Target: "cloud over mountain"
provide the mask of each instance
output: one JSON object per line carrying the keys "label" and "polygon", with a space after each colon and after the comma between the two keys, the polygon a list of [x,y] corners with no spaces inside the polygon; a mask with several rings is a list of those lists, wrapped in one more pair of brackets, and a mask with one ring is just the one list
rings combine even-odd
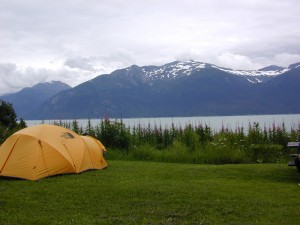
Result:
{"label": "cloud over mountain", "polygon": [[[253,0],[230,0],[226,1],[216,0],[205,1],[191,0],[147,0],[141,1],[135,0],[87,1],[79,0],[75,1],[67,0],[56,1],[34,0],[3,0],[0,4],[0,45],[1,81],[9,79],[1,84],[1,93],[7,93],[31,82],[40,82],[54,80],[58,77],[63,81],[73,86],[103,73],[111,72],[116,69],[132,65],[162,65],[170,61],[192,59],[230,67],[237,69],[256,69],[273,64],[281,66],[287,66],[294,62],[300,61],[299,32],[300,22],[299,18],[300,4],[299,0],[267,0],[263,1]],[[7,68],[11,64],[17,68]]]}

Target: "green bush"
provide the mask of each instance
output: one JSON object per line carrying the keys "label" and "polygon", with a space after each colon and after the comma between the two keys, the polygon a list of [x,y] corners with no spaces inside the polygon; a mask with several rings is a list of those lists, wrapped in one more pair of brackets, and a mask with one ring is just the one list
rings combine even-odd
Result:
{"label": "green bush", "polygon": [[205,153],[205,163],[213,164],[217,164],[236,163],[242,163],[246,162],[245,152],[241,149],[237,148],[238,147],[234,148],[225,144],[216,145],[215,143],[211,143],[206,146]]}
{"label": "green bush", "polygon": [[134,160],[151,161],[158,161],[157,158],[158,158],[157,155],[158,150],[155,148],[149,145],[140,145],[142,146],[134,147],[129,153],[128,158]]}
{"label": "green bush", "polygon": [[258,123],[249,124],[249,128],[246,132],[243,127],[239,127],[233,130],[223,127],[218,131],[212,132],[211,128],[206,125],[199,124],[197,125],[188,124],[184,127],[176,127],[172,124],[171,128],[159,126],[150,127],[150,123],[147,128],[139,125],[130,128],[125,126],[122,121],[103,119],[94,128],[89,122],[85,129],[79,128],[76,122],[70,124],[60,122],[61,125],[66,126],[81,133],[85,132],[96,137],[110,150],[112,154],[106,157],[117,159],[142,160],[168,162],[197,163],[222,164],[231,163],[274,163],[286,158],[288,154],[286,146],[287,142],[292,141],[297,141],[299,133],[295,130],[287,131],[284,124],[277,127],[273,125],[269,128],[265,127],[262,129]]}
{"label": "green bush", "polygon": [[26,124],[22,118],[21,118],[19,122],[17,122],[17,116],[11,103],[10,103],[0,100],[0,145],[11,135],[17,131],[26,127]]}
{"label": "green bush", "polygon": [[250,162],[267,163],[273,163],[278,161],[283,155],[283,148],[281,145],[275,144],[253,144],[251,145],[250,145],[247,151],[247,154],[250,160]]}
{"label": "green bush", "polygon": [[131,136],[129,131],[122,122],[112,121],[111,121],[107,119],[103,119],[105,120],[101,120],[101,122],[97,129],[92,133],[96,135],[96,136],[106,147],[111,148],[118,148],[123,150],[128,151],[128,150],[130,146],[130,140]]}

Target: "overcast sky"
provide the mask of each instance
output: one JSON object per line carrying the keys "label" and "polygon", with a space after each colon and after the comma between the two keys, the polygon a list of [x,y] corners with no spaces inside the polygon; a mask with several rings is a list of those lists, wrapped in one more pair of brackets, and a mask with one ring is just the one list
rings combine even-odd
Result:
{"label": "overcast sky", "polygon": [[214,64],[235,69],[256,69],[273,64],[281,66],[285,66],[300,61],[300,0],[294,0],[0,0],[0,95],[5,93],[14,92],[37,83],[55,80],[59,80],[68,84],[74,86],[91,79],[100,74],[109,73],[118,68],[124,68],[134,64],[141,66],[148,65],[161,65],[177,60],[186,60],[190,59]]}

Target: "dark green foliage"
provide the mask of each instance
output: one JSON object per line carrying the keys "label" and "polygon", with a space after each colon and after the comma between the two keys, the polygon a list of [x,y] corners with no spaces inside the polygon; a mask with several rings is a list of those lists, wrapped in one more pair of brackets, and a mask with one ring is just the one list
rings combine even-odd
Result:
{"label": "dark green foliage", "polygon": [[21,118],[19,124],[17,121],[17,116],[11,103],[10,103],[0,100],[0,145],[12,134],[17,131],[21,129],[26,127],[26,125],[25,121]]}
{"label": "dark green foliage", "polygon": [[0,100],[0,126],[5,127],[3,128],[14,129],[17,125],[17,116],[13,108],[12,104],[4,101]]}
{"label": "dark green foliage", "polygon": [[172,123],[171,127],[163,127],[158,125],[143,127],[139,124],[133,127],[126,127],[122,121],[112,121],[107,118],[100,120],[100,123],[93,127],[89,121],[85,129],[79,128],[76,119],[71,125],[66,123],[60,123],[60,124],[81,134],[86,133],[97,138],[110,150],[107,157],[113,159],[122,159],[141,160],[171,162],[224,164],[229,163],[272,163],[286,160],[289,152],[286,146],[288,141],[297,141],[298,133],[294,128],[288,132],[285,127],[284,123],[280,126],[273,125],[269,128],[264,127],[263,130],[258,123],[249,124],[249,129],[245,132],[243,127],[239,127],[234,130],[223,127],[218,131],[213,132],[207,125],[199,124],[196,125],[188,124],[183,127],[175,127]]}
{"label": "dark green foliage", "polygon": [[126,128],[122,121],[120,122],[115,121],[111,121],[107,119],[103,119],[98,127],[95,131],[96,138],[97,138],[108,148],[116,148],[128,151],[130,146],[130,140],[131,136],[128,128]]}
{"label": "dark green foliage", "polygon": [[27,127],[26,122],[21,118],[19,122],[19,126],[21,129]]}
{"label": "dark green foliage", "polygon": [[72,130],[77,133],[83,133],[81,132],[80,132],[80,128],[78,124],[78,122],[75,118],[75,120],[73,120],[72,125]]}
{"label": "dark green foliage", "polygon": [[253,162],[263,163],[264,162],[276,162],[283,156],[283,152],[282,151],[283,147],[281,145],[267,144],[252,144],[248,149],[248,155],[247,155],[251,160]]}
{"label": "dark green foliage", "polygon": [[204,126],[201,124],[195,128],[195,132],[198,134],[200,143],[203,145],[213,140],[211,128],[209,127],[205,124],[205,126]]}
{"label": "dark green foliage", "polygon": [[89,117],[88,122],[86,129],[86,133],[91,136],[95,137],[95,132],[92,126],[90,118]]}
{"label": "dark green foliage", "polygon": [[199,138],[197,134],[195,133],[194,129],[190,123],[189,125],[187,125],[183,131],[183,134],[181,138],[183,143],[192,151],[195,151],[199,142]]}

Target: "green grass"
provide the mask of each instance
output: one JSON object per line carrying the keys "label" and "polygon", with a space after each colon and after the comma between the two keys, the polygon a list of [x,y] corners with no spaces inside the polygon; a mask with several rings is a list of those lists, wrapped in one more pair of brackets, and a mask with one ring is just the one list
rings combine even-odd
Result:
{"label": "green grass", "polygon": [[260,224],[300,224],[299,202],[300,182],[300,175],[295,168],[290,168],[285,164],[250,164],[228,165],[201,165],[109,160],[109,169],[89,171],[78,175],[64,175],[42,179],[36,182],[23,180],[0,178],[0,224],[139,224]]}

